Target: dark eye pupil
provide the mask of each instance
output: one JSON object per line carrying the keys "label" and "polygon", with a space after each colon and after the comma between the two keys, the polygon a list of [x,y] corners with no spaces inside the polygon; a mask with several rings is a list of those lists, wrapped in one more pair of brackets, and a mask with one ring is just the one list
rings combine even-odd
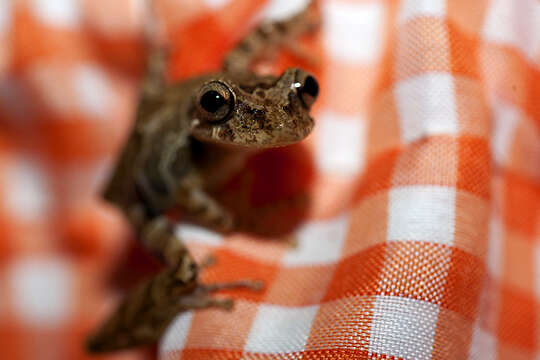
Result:
{"label": "dark eye pupil", "polygon": [[212,90],[205,93],[201,98],[200,103],[203,109],[211,113],[217,112],[222,106],[226,104],[226,101],[222,95],[216,91]]}
{"label": "dark eye pupil", "polygon": [[305,80],[304,85],[302,89],[303,92],[315,98],[317,97],[319,91],[319,87],[317,81],[311,76],[307,76]]}

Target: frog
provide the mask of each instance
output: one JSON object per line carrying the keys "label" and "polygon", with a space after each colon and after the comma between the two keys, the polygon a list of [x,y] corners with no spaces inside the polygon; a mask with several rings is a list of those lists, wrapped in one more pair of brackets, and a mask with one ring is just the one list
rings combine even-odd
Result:
{"label": "frog", "polygon": [[134,124],[103,193],[103,198],[121,210],[135,231],[142,246],[164,263],[164,269],[154,276],[141,282],[128,292],[115,311],[87,341],[87,351],[95,353],[119,350],[157,342],[169,324],[180,312],[211,307],[232,309],[233,300],[212,295],[218,290],[243,288],[261,290],[262,282],[254,280],[240,280],[228,283],[203,284],[198,274],[212,261],[197,264],[175,230],[176,225],[166,213],[172,209],[180,209],[183,220],[224,233],[235,230],[235,217],[209,194],[245,164],[246,159],[254,153],[267,149],[294,144],[306,138],[315,126],[310,112],[319,94],[319,86],[315,76],[298,67],[287,68],[280,75],[260,74],[252,70],[255,62],[303,35],[317,29],[319,24],[311,3],[302,11],[286,19],[263,22],[248,33],[224,58],[220,71],[195,76],[169,85],[166,80],[167,51],[163,47],[154,49],[149,56],[147,71],[142,83]]}

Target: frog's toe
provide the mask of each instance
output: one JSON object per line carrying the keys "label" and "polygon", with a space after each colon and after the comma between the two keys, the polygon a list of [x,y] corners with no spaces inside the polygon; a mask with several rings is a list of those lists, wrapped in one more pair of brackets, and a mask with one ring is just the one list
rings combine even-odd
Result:
{"label": "frog's toe", "polygon": [[232,232],[235,228],[235,222],[234,215],[233,217],[231,213],[223,212],[217,219],[216,217],[215,225],[216,229],[221,232],[226,234]]}

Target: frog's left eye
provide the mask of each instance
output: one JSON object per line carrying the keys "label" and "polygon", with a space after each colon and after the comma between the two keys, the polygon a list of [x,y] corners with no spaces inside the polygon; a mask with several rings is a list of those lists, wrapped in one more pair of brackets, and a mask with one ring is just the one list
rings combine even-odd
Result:
{"label": "frog's left eye", "polygon": [[197,104],[200,112],[204,119],[210,122],[215,122],[222,121],[228,118],[234,107],[234,98],[233,93],[229,87],[225,83],[218,81],[211,81],[211,82],[204,84],[201,88],[198,95]]}
{"label": "frog's left eye", "polygon": [[300,98],[302,102],[307,109],[311,108],[316,100],[319,93],[319,86],[317,80],[311,75],[301,70],[297,70],[294,86],[297,90]]}

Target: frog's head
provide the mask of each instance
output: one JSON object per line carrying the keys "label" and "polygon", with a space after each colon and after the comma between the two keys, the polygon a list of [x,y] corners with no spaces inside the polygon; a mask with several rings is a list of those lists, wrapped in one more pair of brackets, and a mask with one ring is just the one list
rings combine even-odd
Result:
{"label": "frog's head", "polygon": [[229,74],[221,74],[213,80],[204,83],[200,88],[195,100],[195,105],[193,115],[193,135],[200,140],[213,142],[220,144],[262,148],[288,145],[304,139],[312,130],[314,123],[308,112],[316,100],[319,90],[318,84],[314,77],[301,69],[289,68],[280,77],[270,76],[260,76],[253,74],[246,76],[240,77]]}

